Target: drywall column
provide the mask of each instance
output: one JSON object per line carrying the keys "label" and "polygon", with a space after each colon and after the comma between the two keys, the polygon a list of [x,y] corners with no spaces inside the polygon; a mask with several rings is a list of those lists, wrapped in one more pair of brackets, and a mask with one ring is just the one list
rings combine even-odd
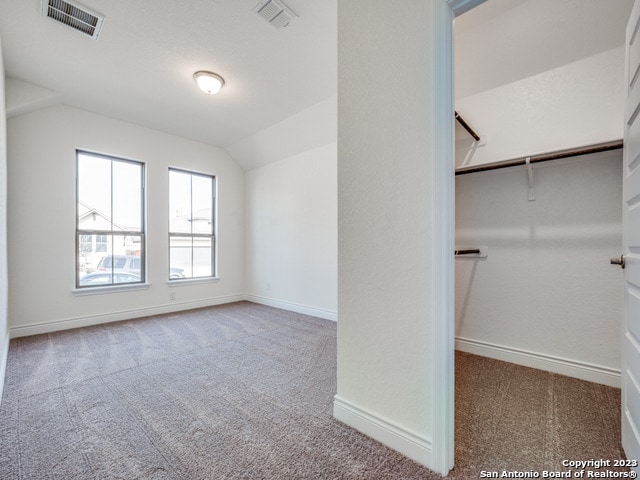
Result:
{"label": "drywall column", "polygon": [[5,97],[5,79],[1,43],[0,44],[0,401],[2,396],[9,344],[8,322],[7,318],[8,304],[7,243],[7,147]]}
{"label": "drywall column", "polygon": [[453,166],[453,105],[451,89],[451,42],[452,13],[444,0],[409,0],[401,2],[382,0],[350,0],[338,2],[338,382],[334,406],[334,417],[433,469],[445,474],[452,465],[452,411],[442,411],[453,404],[451,385],[453,334],[446,329],[453,324],[452,306],[453,234],[452,218]]}

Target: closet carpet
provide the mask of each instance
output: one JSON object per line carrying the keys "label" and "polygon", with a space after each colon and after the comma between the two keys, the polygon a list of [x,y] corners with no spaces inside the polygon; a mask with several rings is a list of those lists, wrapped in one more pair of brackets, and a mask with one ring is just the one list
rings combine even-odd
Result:
{"label": "closet carpet", "polygon": [[[332,419],[332,402],[336,389],[336,323],[247,302],[219,306],[11,340],[3,400],[0,406],[0,479],[440,479],[440,476]],[[456,360],[456,467],[448,478],[466,479],[479,478],[482,471],[562,471],[561,460],[621,459],[619,390],[458,352]]]}

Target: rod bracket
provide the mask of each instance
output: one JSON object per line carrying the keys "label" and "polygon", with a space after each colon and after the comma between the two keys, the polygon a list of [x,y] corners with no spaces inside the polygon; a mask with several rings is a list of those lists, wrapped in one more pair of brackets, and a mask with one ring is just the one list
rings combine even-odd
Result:
{"label": "rod bracket", "polygon": [[531,157],[527,157],[525,160],[525,164],[527,168],[528,184],[528,201],[536,201],[535,184],[535,180],[534,176],[533,167],[531,163]]}

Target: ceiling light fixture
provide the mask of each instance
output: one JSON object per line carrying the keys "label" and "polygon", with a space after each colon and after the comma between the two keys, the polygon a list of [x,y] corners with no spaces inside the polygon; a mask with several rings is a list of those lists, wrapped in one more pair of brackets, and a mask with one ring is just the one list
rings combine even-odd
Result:
{"label": "ceiling light fixture", "polygon": [[217,94],[221,88],[225,85],[224,79],[219,75],[215,73],[208,71],[198,71],[193,76],[199,88],[205,93],[210,95]]}

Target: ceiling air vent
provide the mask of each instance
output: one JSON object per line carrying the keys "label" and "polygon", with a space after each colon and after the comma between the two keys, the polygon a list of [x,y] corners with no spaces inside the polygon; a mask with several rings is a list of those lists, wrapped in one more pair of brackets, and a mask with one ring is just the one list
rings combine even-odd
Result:
{"label": "ceiling air vent", "polygon": [[286,28],[293,19],[298,18],[296,14],[289,9],[285,4],[278,0],[263,0],[252,10],[258,14],[258,15],[270,24],[277,29]]}
{"label": "ceiling air vent", "polygon": [[97,40],[104,21],[104,17],[96,13],[77,3],[66,0],[42,0],[42,15],[63,24],[92,38]]}

